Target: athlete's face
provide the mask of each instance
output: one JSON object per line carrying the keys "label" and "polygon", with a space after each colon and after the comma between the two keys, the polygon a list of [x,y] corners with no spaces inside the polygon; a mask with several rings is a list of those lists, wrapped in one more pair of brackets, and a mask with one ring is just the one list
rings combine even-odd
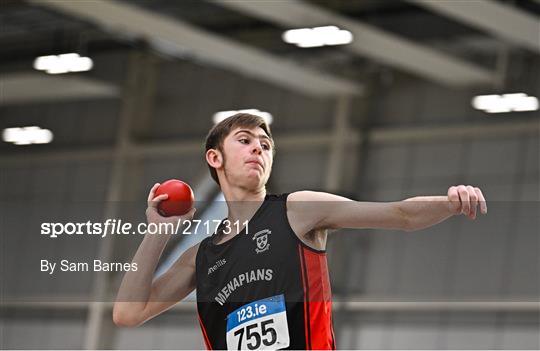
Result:
{"label": "athlete's face", "polygon": [[251,128],[240,127],[233,130],[225,139],[223,143],[223,166],[224,174],[229,181],[253,189],[259,188],[265,185],[270,175],[273,162],[273,143],[261,127]]}

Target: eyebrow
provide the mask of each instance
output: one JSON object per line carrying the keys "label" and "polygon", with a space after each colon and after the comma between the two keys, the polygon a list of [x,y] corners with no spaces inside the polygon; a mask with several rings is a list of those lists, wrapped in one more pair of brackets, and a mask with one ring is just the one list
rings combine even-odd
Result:
{"label": "eyebrow", "polygon": [[254,137],[258,137],[260,139],[266,139],[272,144],[273,144],[271,139],[266,135],[264,134],[256,135],[252,132],[249,130],[243,129],[238,131],[233,135],[236,135],[242,133],[246,133]]}

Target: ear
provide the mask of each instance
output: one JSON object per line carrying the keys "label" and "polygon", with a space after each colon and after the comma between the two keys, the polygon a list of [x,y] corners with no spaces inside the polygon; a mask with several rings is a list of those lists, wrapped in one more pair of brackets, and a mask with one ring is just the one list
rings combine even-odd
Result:
{"label": "ear", "polygon": [[223,161],[222,155],[220,151],[216,149],[209,149],[206,153],[206,160],[209,165],[214,168],[218,169],[218,168],[222,167]]}

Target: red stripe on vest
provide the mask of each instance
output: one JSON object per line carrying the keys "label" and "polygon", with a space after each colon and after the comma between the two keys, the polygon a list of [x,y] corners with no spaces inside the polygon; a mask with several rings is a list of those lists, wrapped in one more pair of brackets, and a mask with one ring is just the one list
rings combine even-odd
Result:
{"label": "red stripe on vest", "polygon": [[200,314],[197,314],[201,329],[203,334],[205,345],[207,350],[211,350],[213,349],[211,345],[210,341],[207,335],[206,330],[202,321],[199,315]]}
{"label": "red stripe on vest", "polygon": [[310,320],[309,314],[308,293],[307,269],[305,264],[302,245],[298,244],[298,248],[301,265],[300,269],[302,277],[302,283],[304,294],[304,309],[303,307],[304,315],[304,322],[305,336],[306,340],[305,344],[306,349],[311,349],[311,344],[310,346],[311,341],[310,336],[310,325],[308,321]]}
{"label": "red stripe on vest", "polygon": [[307,284],[303,289],[307,294],[307,305],[305,309],[308,311],[309,315],[307,320],[309,324],[308,328],[310,332],[310,341],[308,345],[313,349],[335,349],[334,336],[332,322],[332,312],[331,289],[326,258],[326,254],[313,251],[302,246],[300,247],[301,253],[302,263],[305,267]]}

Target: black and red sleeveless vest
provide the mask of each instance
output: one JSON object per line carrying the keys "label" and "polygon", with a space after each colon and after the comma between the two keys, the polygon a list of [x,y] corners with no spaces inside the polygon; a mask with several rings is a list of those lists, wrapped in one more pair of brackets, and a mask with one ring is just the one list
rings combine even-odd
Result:
{"label": "black and red sleeveless vest", "polygon": [[202,240],[196,256],[197,306],[199,320],[206,347],[210,349],[335,349],[335,339],[333,334],[331,291],[325,251],[316,250],[303,243],[293,231],[287,219],[286,206],[287,194],[266,196],[264,201],[243,230],[233,238],[219,245],[214,243],[217,234],[226,229],[223,221],[213,236]]}

